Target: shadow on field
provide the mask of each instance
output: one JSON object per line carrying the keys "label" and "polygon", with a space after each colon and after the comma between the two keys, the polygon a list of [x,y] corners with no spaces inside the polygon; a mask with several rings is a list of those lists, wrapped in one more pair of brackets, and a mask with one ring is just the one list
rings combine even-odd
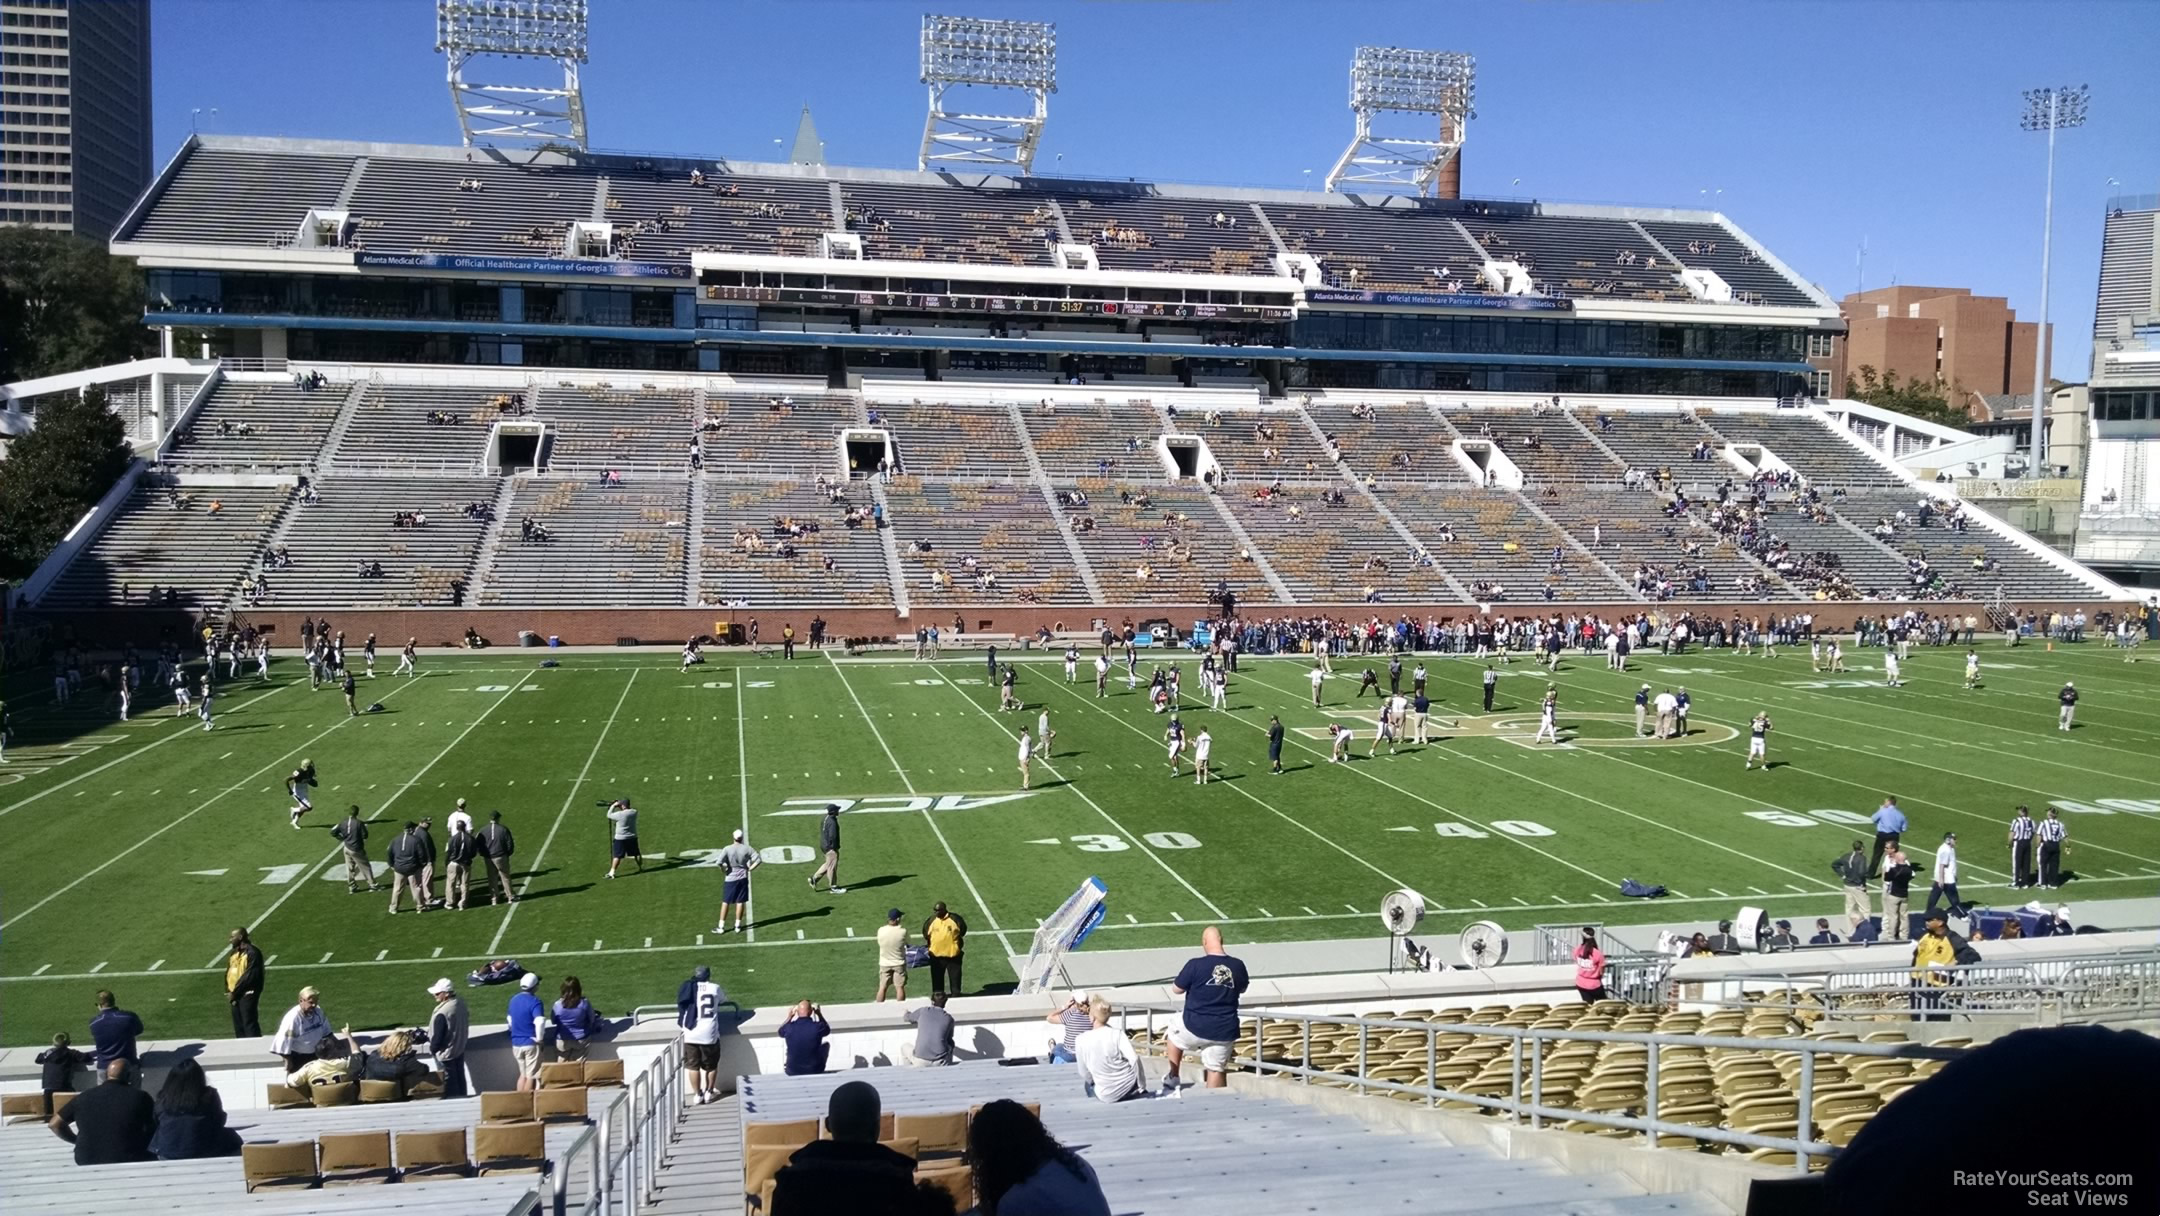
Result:
{"label": "shadow on field", "polygon": [[[558,886],[533,891],[529,885],[520,897],[521,902],[548,898],[561,895],[578,893],[590,890],[598,884],[594,882],[586,882],[581,884]],[[530,873],[525,877],[528,884],[541,877],[558,872],[557,868],[549,870]]]}
{"label": "shadow on field", "polygon": [[1069,785],[1070,781],[1066,779],[1054,779],[1049,781],[1040,782],[1032,784],[1031,789],[1036,790],[1044,790]]}
{"label": "shadow on field", "polygon": [[845,885],[850,889],[866,889],[892,885],[917,876],[913,874],[901,874],[899,875],[885,875],[853,881]]}
{"label": "shadow on field", "polygon": [[758,918],[755,923],[756,928],[767,929],[798,920],[826,917],[833,911],[832,905],[822,905],[817,907],[774,917]]}

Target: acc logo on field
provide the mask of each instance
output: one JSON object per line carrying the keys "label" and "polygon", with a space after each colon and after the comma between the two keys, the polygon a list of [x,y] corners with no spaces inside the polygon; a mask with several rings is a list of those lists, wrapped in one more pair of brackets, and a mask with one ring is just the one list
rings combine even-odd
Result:
{"label": "acc logo on field", "polygon": [[823,815],[828,804],[837,804],[845,813],[905,813],[977,809],[1032,797],[1040,790],[991,795],[946,794],[940,795],[883,795],[792,798],[783,801],[781,810],[767,812],[767,817]]}

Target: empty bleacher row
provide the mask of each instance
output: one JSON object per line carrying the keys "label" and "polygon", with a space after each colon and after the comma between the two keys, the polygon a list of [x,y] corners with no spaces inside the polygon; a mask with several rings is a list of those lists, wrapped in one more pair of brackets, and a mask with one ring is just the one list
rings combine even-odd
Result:
{"label": "empty bleacher row", "polygon": [[[309,210],[334,207],[350,174],[354,157],[229,149],[192,148],[132,234],[132,239],[153,243],[259,245],[288,243],[296,237]],[[177,307],[193,308],[197,302],[175,299]]]}
{"label": "empty bleacher row", "polygon": [[1435,561],[1469,589],[1475,602],[1534,602],[1550,598],[1561,601],[1609,599],[1627,594],[1566,543],[1566,539],[1513,493],[1472,488],[1444,489],[1398,486],[1380,488],[1380,499],[1419,538]]}
{"label": "empty bleacher row", "polygon": [[1221,499],[1264,553],[1272,569],[1297,598],[1312,602],[1406,601],[1453,598],[1443,576],[1433,567],[1423,563],[1362,494],[1345,490],[1337,506],[1323,500],[1319,492],[1302,487],[1262,498],[1233,491]]}
{"label": "empty bleacher row", "polygon": [[892,434],[900,468],[917,476],[983,478],[1027,478],[1029,470],[1021,442],[1006,409],[1001,406],[963,406],[916,402],[876,405],[881,425]]}
{"label": "empty bleacher row", "polygon": [[1453,437],[1425,405],[1371,405],[1331,399],[1316,399],[1306,407],[1324,433],[1334,439],[1345,465],[1380,482],[1399,481],[1423,484],[1468,484],[1467,472],[1449,451]]}
{"label": "empty bleacher row", "polygon": [[[1577,418],[1627,465],[1649,472],[1670,468],[1683,481],[1698,471],[1693,456],[1698,444],[1714,441],[1711,435],[1692,414],[1679,411],[1621,411],[1590,408],[1577,411]],[[1731,466],[1720,463],[1715,468],[1721,474]]]}
{"label": "empty bleacher row", "polygon": [[[456,604],[469,580],[503,484],[497,479],[341,476],[316,480],[317,502],[296,502],[278,544],[285,549],[292,563],[265,573],[270,590],[266,605],[322,607],[437,606]],[[487,509],[478,515],[467,510],[476,505]]]}
{"label": "empty bleacher row", "polygon": [[502,406],[515,394],[496,388],[371,383],[364,388],[340,439],[326,455],[327,462],[338,465],[388,466],[449,471],[478,469],[487,458],[487,442],[493,424],[506,414]]}
{"label": "empty bleacher row", "polygon": [[913,261],[937,261],[1041,267],[1051,265],[1050,251],[1060,238],[1049,204],[1019,190],[847,182],[840,187],[847,209],[847,230],[860,234],[866,258]]}
{"label": "empty bleacher row", "polygon": [[[635,480],[604,487],[594,479],[517,479],[501,512],[501,536],[493,563],[479,575],[481,606],[558,606],[577,607],[674,606],[686,604],[688,484],[680,480]],[[529,518],[546,529],[546,539],[526,539],[521,526]]]}
{"label": "empty bleacher row", "polygon": [[1778,307],[1810,307],[1814,302],[1807,294],[1758,255],[1734,233],[1717,223],[1693,221],[1643,221],[1640,226],[1685,266],[1710,270],[1724,280],[1740,301]]}
{"label": "empty bleacher row", "polygon": [[822,181],[713,174],[696,184],[683,175],[667,175],[610,169],[604,217],[617,231],[618,251],[643,262],[686,263],[691,253],[704,250],[764,256],[815,256],[821,235],[833,230],[829,187]]}
{"label": "empty bleacher row", "polygon": [[283,377],[221,380],[189,423],[179,432],[164,459],[173,465],[230,468],[300,469],[314,464],[346,401],[352,386],[333,382],[308,390]]}
{"label": "empty bleacher row", "polygon": [[1156,445],[1165,425],[1156,411],[1136,405],[1094,405],[1022,406],[1034,449],[1046,473],[1056,482],[1085,478],[1151,481],[1166,477],[1165,467]]}
{"label": "empty bleacher row", "polygon": [[1709,411],[1702,419],[1733,445],[1756,444],[1768,449],[1802,476],[1823,487],[1897,486],[1905,481],[1902,476],[1870,456],[1839,432],[1805,415],[1790,411]]}
{"label": "empty bleacher row", "polygon": [[287,506],[287,487],[198,486],[166,487],[143,482],[123,501],[110,524],[62,572],[37,603],[46,610],[87,609],[119,603],[144,603],[154,590],[161,604],[174,592],[179,604],[195,610],[220,605],[237,590]]}
{"label": "empty bleacher row", "polygon": [[1272,275],[1275,248],[1264,227],[1255,218],[1249,204],[1165,197],[1110,188],[1086,190],[1048,188],[1041,192],[1055,199],[1077,241],[1092,245],[1103,269],[1226,275]]}
{"label": "empty bleacher row", "polygon": [[1618,478],[1622,470],[1566,417],[1557,413],[1538,414],[1525,411],[1490,411],[1451,405],[1441,411],[1463,436],[1489,439],[1524,473],[1527,483],[1574,482],[1610,483]]}
{"label": "empty bleacher row", "polygon": [[867,503],[869,495],[857,484],[852,500],[835,503],[812,483],[789,481],[726,481],[710,478],[705,481],[700,603],[716,604],[743,598],[759,604],[791,602],[875,605],[893,602],[883,545],[875,530],[866,525],[849,526],[844,519],[849,505]]}
{"label": "empty bleacher row", "polygon": [[992,602],[1024,596],[1046,603],[1080,603],[1089,598],[1054,518],[1036,486],[937,482],[902,476],[886,488],[890,522],[913,602],[930,604]]}
{"label": "empty bleacher row", "polygon": [[587,168],[551,164],[509,165],[487,160],[445,160],[373,157],[361,174],[348,208],[357,225],[352,239],[371,251],[397,253],[473,253],[501,256],[560,257],[568,254],[570,224],[594,220],[598,174]]}

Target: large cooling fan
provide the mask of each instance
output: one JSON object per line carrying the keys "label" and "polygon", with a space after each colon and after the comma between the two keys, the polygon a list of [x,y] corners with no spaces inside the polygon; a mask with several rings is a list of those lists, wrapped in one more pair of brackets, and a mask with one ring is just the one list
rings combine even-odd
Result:
{"label": "large cooling fan", "polygon": [[1384,928],[1391,934],[1398,937],[1404,936],[1413,931],[1423,918],[1425,911],[1425,902],[1419,894],[1406,888],[1388,894],[1382,901],[1381,916]]}
{"label": "large cooling fan", "polygon": [[1508,952],[1508,932],[1499,925],[1490,921],[1478,921],[1464,928],[1459,940],[1460,953],[1465,965],[1479,969],[1489,968],[1503,962]]}

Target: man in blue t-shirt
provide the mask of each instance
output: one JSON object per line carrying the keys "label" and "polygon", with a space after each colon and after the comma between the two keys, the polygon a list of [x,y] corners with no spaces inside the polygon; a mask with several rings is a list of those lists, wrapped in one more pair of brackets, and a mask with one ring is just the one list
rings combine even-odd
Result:
{"label": "man in blue t-shirt", "polygon": [[548,1016],[546,1005],[536,993],[540,978],[537,973],[528,971],[520,979],[520,991],[509,1000],[508,1007],[509,1039],[518,1073],[517,1091],[530,1092],[538,1088],[543,1038]]}
{"label": "man in blue t-shirt", "polygon": [[1206,1087],[1225,1088],[1227,1070],[1239,1030],[1238,1017],[1239,997],[1250,984],[1245,963],[1226,953],[1219,928],[1210,926],[1202,932],[1203,954],[1185,963],[1173,983],[1173,991],[1185,996],[1182,1017],[1168,1030],[1167,1057],[1169,1068],[1162,1087],[1164,1096],[1177,1096],[1183,1055],[1188,1051],[1199,1051]]}
{"label": "man in blue t-shirt", "polygon": [[830,1049],[827,1040],[831,1030],[820,1008],[805,999],[792,1009],[787,1022],[776,1032],[785,1045],[785,1074],[790,1076],[819,1074],[825,1071]]}
{"label": "man in blue t-shirt", "polygon": [[94,1068],[102,1075],[114,1059],[126,1061],[126,1078],[132,1082],[138,1071],[137,1037],[144,1031],[143,1023],[136,1014],[118,1008],[113,994],[106,989],[96,992],[96,1012],[89,1024],[94,1046]]}

